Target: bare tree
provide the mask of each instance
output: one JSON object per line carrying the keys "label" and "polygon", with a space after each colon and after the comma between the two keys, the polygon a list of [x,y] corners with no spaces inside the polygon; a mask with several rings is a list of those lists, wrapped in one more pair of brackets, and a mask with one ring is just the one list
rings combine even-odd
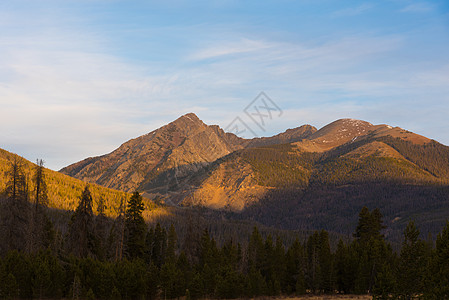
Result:
{"label": "bare tree", "polygon": [[115,259],[113,260],[118,261],[122,259],[124,250],[125,228],[125,217],[126,199],[122,198],[120,200],[120,205],[117,211],[116,211],[118,215],[115,220],[111,228],[108,240],[108,247],[110,250],[109,257]]}
{"label": "bare tree", "polygon": [[41,159],[37,159],[36,164],[34,179],[35,189],[35,210],[38,210],[39,205],[46,206],[47,206],[48,202],[47,185],[46,185],[44,167],[44,161]]}
{"label": "bare tree", "polygon": [[23,168],[22,158],[15,156],[10,162],[10,168],[7,174],[8,179],[5,192],[6,199],[0,212],[0,239],[3,243],[0,243],[0,251],[3,252],[14,249],[19,250],[25,250],[27,244],[27,240],[29,227],[30,211],[28,187],[27,180]]}
{"label": "bare tree", "polygon": [[35,173],[33,177],[34,189],[34,209],[32,213],[31,228],[30,228],[27,248],[28,252],[35,252],[40,249],[49,247],[53,239],[53,226],[46,213],[46,209],[48,202],[48,198],[44,162],[42,159],[37,159],[35,169]]}

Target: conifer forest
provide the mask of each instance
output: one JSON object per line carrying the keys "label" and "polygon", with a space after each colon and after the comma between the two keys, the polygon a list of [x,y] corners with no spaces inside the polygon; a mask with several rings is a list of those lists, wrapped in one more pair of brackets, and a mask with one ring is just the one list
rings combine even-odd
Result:
{"label": "conifer forest", "polygon": [[[184,297],[188,299],[217,298],[246,298],[262,296],[287,296],[321,294],[369,294],[375,299],[446,299],[449,295],[449,221],[435,239],[422,240],[418,229],[411,220],[404,231],[401,247],[395,251],[381,233],[385,230],[381,210],[364,208],[360,211],[357,225],[351,239],[340,238],[336,245],[332,245],[327,230],[316,231],[303,238],[298,237],[292,242],[285,241],[280,236],[262,235],[256,225],[244,244],[230,240],[218,243],[206,229],[198,229],[188,223],[183,239],[179,239],[174,226],[148,225],[142,215],[144,208],[143,197],[136,191],[122,205],[116,218],[105,217],[103,200],[99,200],[94,212],[94,200],[87,184],[79,198],[78,206],[72,214],[64,232],[56,227],[48,216],[48,193],[43,162],[38,160],[31,180],[25,176],[19,159],[10,163],[6,186],[1,199],[0,264],[0,298],[5,299],[168,299]],[[29,190],[30,180],[34,190]]]}

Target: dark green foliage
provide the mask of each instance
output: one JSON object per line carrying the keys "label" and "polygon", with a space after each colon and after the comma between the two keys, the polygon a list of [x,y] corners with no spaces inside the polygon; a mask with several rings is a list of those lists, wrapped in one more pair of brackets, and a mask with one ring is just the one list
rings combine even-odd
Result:
{"label": "dark green foliage", "polygon": [[384,236],[380,233],[386,227],[382,225],[382,216],[380,212],[376,207],[371,213],[367,207],[363,207],[359,214],[359,220],[354,236],[360,244],[365,244],[373,240],[381,240]]}
{"label": "dark green foliage", "polygon": [[146,225],[142,215],[144,208],[143,200],[141,195],[137,191],[133,193],[133,194],[129,200],[125,216],[126,216],[125,222],[126,242],[126,250],[129,258],[143,257],[145,246],[146,229]]}
{"label": "dark green foliage", "polygon": [[177,241],[177,237],[175,229],[173,225],[172,223],[169,229],[167,240],[167,248],[165,252],[165,261],[168,262],[175,262],[176,258]]}
{"label": "dark green foliage", "polygon": [[70,221],[67,242],[67,250],[76,256],[81,257],[86,257],[89,255],[94,255],[95,238],[94,233],[94,219],[92,207],[92,197],[88,186],[87,184],[80,198],[80,201],[78,206]]}
{"label": "dark green foliage", "polygon": [[412,220],[407,226],[404,232],[404,240],[400,251],[399,264],[396,278],[398,287],[396,292],[406,298],[410,298],[418,295],[424,288],[425,271],[428,263],[429,255],[426,245],[419,237],[419,231],[415,226],[414,222]]}
{"label": "dark green foliage", "polygon": [[449,164],[449,147],[443,145],[435,141],[421,145],[416,144],[399,138],[383,137],[380,140],[388,144],[394,148],[408,159],[420,167],[429,172],[438,178],[447,180],[449,177],[449,170],[447,167]]}
{"label": "dark green foliage", "polygon": [[33,268],[31,262],[31,257],[15,250],[12,250],[6,255],[3,260],[3,264],[4,274],[8,274],[6,278],[7,280],[7,287],[6,292],[12,295],[17,294],[12,287],[17,286],[18,288],[18,296],[21,298],[31,298],[33,294],[32,288]]}
{"label": "dark green foliage", "polygon": [[41,251],[34,256],[32,260],[33,269],[32,284],[33,296],[40,299],[43,298],[57,297],[61,297],[63,293],[64,285],[65,278],[64,277],[65,273],[63,269],[59,260],[48,250],[44,251]]}
{"label": "dark green foliage", "polygon": [[208,229],[202,231],[194,264],[183,251],[179,251],[176,241],[177,233],[171,225],[168,231],[158,223],[147,232],[143,252],[132,259],[100,259],[94,256],[69,256],[60,249],[56,251],[50,249],[33,253],[10,251],[0,259],[0,298],[8,299],[15,298],[129,299],[224,298],[228,299],[267,296],[316,294],[351,293],[371,294],[374,299],[385,299],[421,297],[431,299],[444,299],[448,298],[449,275],[448,271],[449,251],[449,221],[437,239],[436,247],[430,255],[431,247],[420,239],[418,230],[411,221],[404,232],[404,240],[398,258],[389,245],[384,241],[381,211],[363,208],[359,215],[359,222],[354,234],[355,239],[351,242],[338,241],[335,251],[331,250],[329,233],[323,230],[314,232],[303,245],[298,238],[289,245],[278,235],[274,241],[270,234],[262,236],[258,228],[254,228],[246,248],[230,240],[218,246]]}
{"label": "dark green foliage", "polygon": [[263,186],[286,187],[304,187],[308,185],[312,170],[313,163],[318,156],[316,154],[307,152],[299,153],[295,150],[293,145],[289,144],[280,145],[244,150],[238,154],[253,167],[257,175],[258,183]]}
{"label": "dark green foliage", "polygon": [[285,288],[285,292],[289,293],[293,293],[297,295],[305,294],[306,290],[304,274],[305,266],[305,258],[304,248],[301,244],[297,238],[294,243],[290,247],[287,251],[286,256],[286,267]]}
{"label": "dark green foliage", "polygon": [[3,277],[1,284],[0,282],[1,288],[1,292],[0,297],[4,298],[5,299],[13,299],[19,296],[19,286],[13,274],[9,273],[9,274]]}
{"label": "dark green foliage", "polygon": [[154,229],[154,234],[152,240],[152,245],[150,245],[151,249],[151,256],[152,260],[156,266],[160,268],[164,263],[165,257],[164,257],[167,245],[167,238],[166,240],[167,235],[164,227],[163,229],[159,223],[157,223]]}
{"label": "dark green foliage", "polygon": [[436,247],[432,254],[430,266],[427,271],[427,294],[430,299],[449,299],[449,221],[446,221],[446,225],[441,233],[437,237],[436,243]]}
{"label": "dark green foliage", "polygon": [[137,299],[143,297],[146,293],[146,288],[147,284],[146,279],[146,267],[142,260],[137,259],[130,261],[126,259],[121,260],[114,265],[114,271],[116,279],[116,285],[123,299]]}

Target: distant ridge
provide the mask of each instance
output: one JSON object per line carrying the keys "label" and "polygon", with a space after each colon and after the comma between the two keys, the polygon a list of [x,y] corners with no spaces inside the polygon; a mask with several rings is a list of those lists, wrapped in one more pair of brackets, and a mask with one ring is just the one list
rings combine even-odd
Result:
{"label": "distant ridge", "polygon": [[172,170],[176,176],[182,176],[188,173],[197,171],[211,163],[239,149],[299,141],[315,132],[316,128],[309,125],[305,125],[268,138],[243,139],[231,133],[226,133],[217,125],[210,126],[205,124],[193,113],[189,113],[162,127],[140,137],[127,141],[111,153],[97,157],[92,157],[71,165],[60,170],[60,172],[73,177],[124,191],[144,190],[147,185],[160,174],[168,170]]}

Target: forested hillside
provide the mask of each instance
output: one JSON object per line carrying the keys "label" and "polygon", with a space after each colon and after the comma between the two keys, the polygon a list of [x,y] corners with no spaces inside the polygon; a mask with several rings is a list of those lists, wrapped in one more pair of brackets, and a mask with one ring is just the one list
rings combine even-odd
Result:
{"label": "forested hillside", "polygon": [[[107,221],[101,211],[96,217],[92,210],[93,199],[88,187],[84,189],[78,205],[67,226],[69,231],[63,236],[58,235],[50,222],[39,223],[34,221],[28,223],[19,217],[28,209],[33,221],[38,215],[46,219],[44,203],[29,207],[23,202],[24,188],[21,174],[16,174],[18,179],[14,184],[9,180],[2,203],[13,218],[1,219],[0,278],[0,298],[6,299],[17,298],[24,299],[39,298],[108,299],[172,299],[184,296],[190,299],[213,298],[236,298],[266,296],[282,296],[325,294],[370,294],[376,299],[422,297],[433,299],[443,299],[448,296],[449,267],[448,263],[449,227],[448,221],[437,237],[436,244],[419,238],[419,229],[410,221],[403,233],[401,249],[394,253],[390,244],[385,241],[383,218],[379,209],[370,210],[364,206],[360,211],[351,243],[340,239],[336,247],[332,248],[328,231],[316,231],[305,238],[298,237],[290,244],[280,235],[262,235],[257,227],[253,228],[251,234],[245,235],[246,243],[242,244],[230,239],[220,245],[212,238],[208,229],[198,230],[189,222],[183,239],[178,238],[178,232],[172,224],[168,229],[158,224],[147,227],[142,214],[145,205],[139,192],[133,193],[125,208],[108,229]],[[27,235],[27,229],[43,237],[40,243],[34,243],[34,235]],[[7,240],[8,232],[15,232],[14,240]],[[22,205],[22,210],[10,209]]]}
{"label": "forested hillside", "polygon": [[[48,207],[64,210],[74,210],[78,204],[79,198],[86,184],[85,182],[73,178],[45,168],[45,173],[48,192]],[[0,149],[0,191],[4,191],[8,180],[8,173],[15,159],[22,167],[24,174],[28,180],[28,189],[31,191],[35,189],[35,185],[32,179],[34,175],[36,164],[30,162],[22,158],[17,155],[4,150]],[[109,189],[95,184],[91,184],[90,189],[97,202],[93,204],[96,210],[100,198],[104,202],[106,216],[117,216],[121,200],[125,201],[128,196],[125,192]]]}
{"label": "forested hillside", "polygon": [[[236,242],[245,243],[245,236],[249,234],[254,226],[258,225],[263,236],[270,234],[282,236],[288,244],[293,242],[295,236],[306,237],[309,231],[278,229],[264,226],[253,221],[239,220],[230,220],[224,212],[210,210],[198,207],[186,208],[169,206],[158,204],[144,197],[143,201],[144,205],[143,216],[148,225],[159,223],[167,229],[172,223],[176,228],[179,237],[183,240],[187,233],[188,225],[198,231],[206,228],[220,245],[233,236]],[[67,230],[67,225],[80,200],[87,183],[42,167],[46,185],[45,191],[46,195],[45,209],[56,230],[65,234]],[[35,201],[35,192],[36,188],[35,175],[38,165],[10,152],[0,149],[0,198],[5,200],[6,187],[10,179],[12,167],[17,164],[24,176],[27,191],[26,200],[30,208]],[[108,231],[112,227],[113,219],[119,215],[121,210],[125,208],[131,194],[106,188],[95,184],[88,184],[92,199],[92,211],[96,216],[100,213],[106,217],[103,221]],[[0,216],[4,216],[9,211],[4,208],[5,202],[1,201],[0,205],[4,209]],[[331,233],[332,242],[336,244],[337,235]],[[27,207],[24,211],[24,215],[30,213]]]}

